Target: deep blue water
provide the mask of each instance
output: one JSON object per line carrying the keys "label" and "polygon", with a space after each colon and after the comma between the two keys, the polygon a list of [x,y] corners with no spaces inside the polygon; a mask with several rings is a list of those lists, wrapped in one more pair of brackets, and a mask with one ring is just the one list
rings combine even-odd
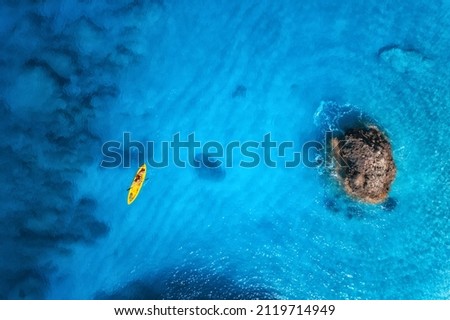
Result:
{"label": "deep blue water", "polygon": [[[95,298],[156,299],[450,299],[450,187],[449,137],[450,107],[450,2],[446,1],[237,1],[155,1],[55,1],[2,1],[0,7],[0,80],[2,192],[0,202],[0,299],[91,299]],[[132,206],[126,205],[127,190],[138,165],[134,157],[131,168],[101,169],[103,142],[122,139],[123,132],[130,132],[134,140],[155,142],[157,146],[179,132],[184,140],[193,131],[198,141],[260,141],[267,132],[277,141],[294,141],[298,150],[304,141],[323,138],[324,131],[340,121],[347,109],[367,115],[386,131],[392,143],[398,171],[390,196],[392,206],[364,205],[346,197],[326,170],[304,167],[223,168],[219,173],[173,166],[149,169],[149,180]]]}

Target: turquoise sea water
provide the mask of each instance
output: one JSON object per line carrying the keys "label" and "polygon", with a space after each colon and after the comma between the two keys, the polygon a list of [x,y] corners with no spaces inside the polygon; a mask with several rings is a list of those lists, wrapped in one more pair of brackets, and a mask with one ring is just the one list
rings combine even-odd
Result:
{"label": "turquoise sea water", "polygon": [[[3,192],[1,196],[0,298],[7,299],[91,299],[95,298],[162,299],[450,299],[449,149],[450,93],[450,2],[442,1],[381,2],[377,1],[316,1],[308,3],[297,1],[159,1],[86,2],[50,1],[40,3],[5,1],[1,4],[0,101],[3,138],[0,142]],[[169,141],[178,131],[184,140],[192,131],[200,142],[261,141],[267,132],[277,141],[293,141],[298,151],[303,143],[314,138],[322,141],[324,132],[333,122],[325,114],[323,101],[333,101],[369,116],[386,131],[392,143],[398,172],[391,193],[392,208],[364,205],[346,197],[327,171],[303,166],[292,168],[259,166],[255,168],[226,168],[220,179],[204,177],[192,168],[168,167],[148,170],[149,180],[132,206],[126,204],[126,191],[138,167],[101,169],[101,144],[111,140],[121,141],[124,132],[130,132],[134,141]],[[337,107],[332,110],[339,120],[343,109]]]}

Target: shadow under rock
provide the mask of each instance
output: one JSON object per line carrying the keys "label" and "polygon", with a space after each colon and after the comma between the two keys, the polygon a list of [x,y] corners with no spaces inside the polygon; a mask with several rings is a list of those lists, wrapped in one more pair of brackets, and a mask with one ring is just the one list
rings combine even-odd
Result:
{"label": "shadow under rock", "polygon": [[96,299],[107,299],[118,300],[122,299],[143,300],[149,299],[194,300],[240,300],[247,299],[251,300],[270,299],[276,299],[276,293],[258,284],[251,285],[247,284],[242,284],[224,275],[213,272],[188,270],[175,270],[169,269],[152,276],[133,281],[127,284],[122,288],[110,293],[100,292],[96,295]]}

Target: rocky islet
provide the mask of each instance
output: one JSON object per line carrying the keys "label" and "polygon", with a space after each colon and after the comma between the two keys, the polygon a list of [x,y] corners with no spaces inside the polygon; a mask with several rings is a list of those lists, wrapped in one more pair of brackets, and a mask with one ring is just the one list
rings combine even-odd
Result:
{"label": "rocky islet", "polygon": [[391,185],[395,178],[396,174],[396,166],[393,158],[391,145],[385,134],[377,126],[366,126],[362,128],[348,129],[343,136],[332,139],[332,154],[335,161],[335,168],[336,174],[344,189],[348,195],[361,201],[374,204],[383,202],[387,199]]}

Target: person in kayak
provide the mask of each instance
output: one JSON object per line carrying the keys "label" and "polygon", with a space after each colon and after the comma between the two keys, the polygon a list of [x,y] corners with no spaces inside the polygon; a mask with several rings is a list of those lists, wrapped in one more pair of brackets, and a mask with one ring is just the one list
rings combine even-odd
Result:
{"label": "person in kayak", "polygon": [[142,175],[145,171],[145,170],[143,167],[138,173],[135,178],[134,181],[134,182],[138,183],[142,181]]}

